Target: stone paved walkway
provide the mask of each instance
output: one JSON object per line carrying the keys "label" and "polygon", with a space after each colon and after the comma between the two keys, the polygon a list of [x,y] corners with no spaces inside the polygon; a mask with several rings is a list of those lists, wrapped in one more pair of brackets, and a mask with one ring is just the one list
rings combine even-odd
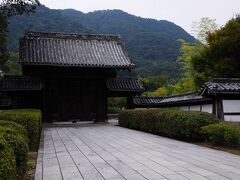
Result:
{"label": "stone paved walkway", "polygon": [[74,179],[79,180],[83,179],[90,180],[95,180],[106,179],[113,180],[128,179],[132,180],[153,179],[174,179],[179,180],[192,179],[196,180],[209,179],[225,180],[226,179],[240,179],[240,157],[238,156],[194,145],[162,137],[120,127],[106,124],[100,124],[96,125],[92,124],[90,125],[83,125],[72,127],[45,127],[42,132],[41,142],[39,150],[35,180],[49,180]]}

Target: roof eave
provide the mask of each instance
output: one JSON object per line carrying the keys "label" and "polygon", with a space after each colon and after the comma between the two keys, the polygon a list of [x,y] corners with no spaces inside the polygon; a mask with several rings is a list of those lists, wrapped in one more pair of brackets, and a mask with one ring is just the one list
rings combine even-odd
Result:
{"label": "roof eave", "polygon": [[67,64],[48,64],[32,63],[20,62],[22,61],[19,62],[23,65],[30,66],[43,66],[47,67],[45,66],[56,67],[69,67],[84,68],[102,68],[117,69],[130,69],[134,66],[133,64],[120,66],[116,65],[110,66],[112,65],[83,65]]}

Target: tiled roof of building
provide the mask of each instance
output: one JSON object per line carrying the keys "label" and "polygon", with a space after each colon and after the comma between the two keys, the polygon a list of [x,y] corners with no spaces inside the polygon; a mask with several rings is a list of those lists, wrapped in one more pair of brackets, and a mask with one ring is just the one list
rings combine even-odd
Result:
{"label": "tiled roof of building", "polygon": [[200,94],[203,95],[208,95],[222,93],[227,93],[225,94],[231,93],[235,93],[239,94],[240,92],[240,78],[209,78],[208,82],[207,82],[202,86]]}
{"label": "tiled roof of building", "polygon": [[120,41],[120,36],[100,35],[72,34],[58,33],[31,32],[30,31],[25,33],[25,35],[20,41],[20,62],[25,65],[38,65],[57,66],[61,66],[88,67],[106,67],[123,69],[127,68],[131,68],[133,64],[128,57],[123,45]]}
{"label": "tiled roof of building", "polygon": [[31,90],[32,91],[37,90],[41,90],[43,87],[40,79],[30,77],[26,76],[5,76],[3,80],[0,83],[0,88],[2,92],[9,91],[27,91]]}
{"label": "tiled roof of building", "polygon": [[137,106],[161,106],[175,104],[176,106],[176,103],[189,103],[200,101],[208,101],[211,99],[209,98],[204,97],[200,95],[199,96],[199,91],[195,91],[195,92],[184,93],[170,96],[150,97],[134,97],[134,105]]}
{"label": "tiled roof of building", "polygon": [[142,83],[136,79],[130,78],[114,78],[106,80],[106,83],[108,90],[113,91],[132,91],[139,92],[144,91],[144,88]]}
{"label": "tiled roof of building", "polygon": [[163,99],[163,97],[134,97],[133,101],[135,105],[155,105],[160,104]]}
{"label": "tiled roof of building", "polygon": [[189,102],[198,101],[205,100],[206,98],[200,95],[199,96],[199,91],[193,91],[195,92],[184,93],[170,96],[164,97],[164,99],[160,102],[163,104],[169,103],[182,102],[180,103],[185,102]]}

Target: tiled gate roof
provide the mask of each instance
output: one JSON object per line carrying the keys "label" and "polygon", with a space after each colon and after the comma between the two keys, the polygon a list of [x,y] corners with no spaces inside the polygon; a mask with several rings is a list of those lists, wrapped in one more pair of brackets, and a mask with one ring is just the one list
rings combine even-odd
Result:
{"label": "tiled gate roof", "polygon": [[120,36],[100,35],[72,34],[58,33],[31,32],[26,32],[24,37],[20,41],[20,62],[25,65],[37,65],[60,66],[89,67],[102,67],[119,68],[123,69],[127,68],[131,68],[133,64],[128,57],[122,43],[120,41]]}

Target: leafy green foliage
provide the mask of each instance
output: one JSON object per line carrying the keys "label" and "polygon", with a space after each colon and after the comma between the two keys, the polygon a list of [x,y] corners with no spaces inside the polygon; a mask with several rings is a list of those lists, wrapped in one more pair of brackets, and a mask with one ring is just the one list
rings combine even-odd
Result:
{"label": "leafy green foliage", "polygon": [[223,27],[218,30],[214,31],[215,32],[208,33],[207,39],[207,45],[203,46],[199,54],[192,57],[193,66],[197,73],[195,79],[196,85],[200,86],[206,81],[208,77],[217,77],[221,78],[223,77],[227,78],[240,77],[240,15],[231,20]]}
{"label": "leafy green foliage", "polygon": [[0,14],[0,28],[1,26],[0,31],[0,70],[4,72],[7,72],[8,70],[7,66],[5,64],[9,57],[9,54],[7,50],[6,44],[8,40],[7,35],[8,31],[7,27],[8,29],[8,23],[7,18]]}
{"label": "leafy green foliage", "polygon": [[39,137],[40,139],[41,123],[41,112],[38,110],[31,110],[26,109],[22,110],[10,110],[4,111],[0,113],[0,119],[5,120],[7,120],[15,122],[21,125],[26,128],[28,134],[29,142],[29,148],[31,149],[35,149],[38,147]]}
{"label": "leafy green foliage", "polygon": [[165,84],[166,86],[167,81],[167,77],[165,76],[148,76],[150,77],[142,78],[141,77],[137,79],[141,82],[142,82],[144,87],[146,91],[153,91],[160,87],[164,86]]}
{"label": "leafy green foliage", "polygon": [[1,15],[2,15],[8,18],[13,16],[20,15],[24,14],[24,13],[28,14],[33,13],[37,6],[41,5],[40,4],[38,0],[4,0],[0,5]]}
{"label": "leafy green foliage", "polygon": [[217,119],[215,115],[208,113],[196,111],[185,111],[174,109],[156,109],[152,110],[125,110],[119,113],[119,123],[121,126],[153,133],[172,138],[175,138],[185,140],[203,140],[204,138],[200,132],[201,127],[209,124],[218,123],[220,119]]}
{"label": "leafy green foliage", "polygon": [[14,128],[17,132],[18,133],[22,135],[27,137],[27,132],[25,128],[21,125],[17,123],[11,121],[1,120],[0,121],[0,125],[1,127],[5,127]]}
{"label": "leafy green foliage", "polygon": [[230,126],[226,124],[213,124],[206,126],[202,127],[201,133],[210,141],[217,144],[231,146],[240,147],[240,127],[232,126]]}
{"label": "leafy green foliage", "polygon": [[150,91],[145,91],[143,94],[142,92],[142,96],[165,96],[177,94],[184,93],[188,92],[195,91],[194,81],[192,79],[182,78],[178,80],[178,82],[173,83],[169,83],[164,86],[159,88],[152,92]]}
{"label": "leafy green foliage", "polygon": [[207,17],[203,17],[199,22],[193,22],[192,27],[192,32],[197,39],[199,41],[204,44],[208,43],[207,42],[206,39],[207,35],[209,32],[213,32],[218,29],[218,24],[216,24],[216,19],[211,19]]}
{"label": "leafy green foliage", "polygon": [[6,140],[13,150],[16,158],[16,164],[17,172],[18,176],[23,176],[25,173],[27,169],[28,151],[28,139],[23,135],[16,132],[14,128],[4,127],[0,126],[0,133],[5,139]]}
{"label": "leafy green foliage", "polygon": [[126,107],[127,99],[124,97],[110,97],[112,98],[108,98],[108,113],[111,114],[115,114],[120,112],[122,108]]}
{"label": "leafy green foliage", "polygon": [[[201,48],[202,45],[198,42],[192,43],[188,43],[182,39],[177,40],[182,43],[180,50],[181,55],[179,56],[178,57],[177,61],[179,64],[181,68],[180,69],[182,74],[176,82],[172,83],[166,83],[166,81],[164,86],[159,86],[156,88],[153,83],[152,81],[148,80],[150,78],[145,78],[143,79],[139,78],[139,80],[141,80],[145,86],[147,91],[142,94],[144,96],[164,96],[183,93],[197,90],[197,86],[195,84],[195,76],[196,72],[194,68],[193,67],[192,60],[192,56],[198,53]],[[154,86],[155,89],[151,88]],[[152,87],[150,88],[147,87]]]}
{"label": "leafy green foliage", "polygon": [[20,15],[25,14],[23,13],[29,14],[33,12],[36,8],[40,4],[38,0],[5,0],[0,3],[0,49],[0,67],[1,71],[6,72],[8,72],[8,68],[6,65],[7,60],[8,62],[9,54],[7,50],[6,45],[6,44],[8,40],[7,36],[8,30],[8,23],[9,25],[8,19],[13,16]]}
{"label": "leafy green foliage", "polygon": [[16,164],[16,162],[14,152],[11,147],[7,142],[3,136],[4,135],[0,134],[0,180],[13,180],[17,179]]}
{"label": "leafy green foliage", "polygon": [[8,71],[4,74],[9,75],[22,75],[22,68],[19,62],[19,54],[17,53],[10,52],[9,55],[9,59],[6,63],[6,65],[8,69]]}
{"label": "leafy green foliage", "polygon": [[125,107],[126,103],[127,103],[127,99],[124,97],[110,97],[112,98],[108,98],[108,105],[111,107],[117,107],[121,108]]}

